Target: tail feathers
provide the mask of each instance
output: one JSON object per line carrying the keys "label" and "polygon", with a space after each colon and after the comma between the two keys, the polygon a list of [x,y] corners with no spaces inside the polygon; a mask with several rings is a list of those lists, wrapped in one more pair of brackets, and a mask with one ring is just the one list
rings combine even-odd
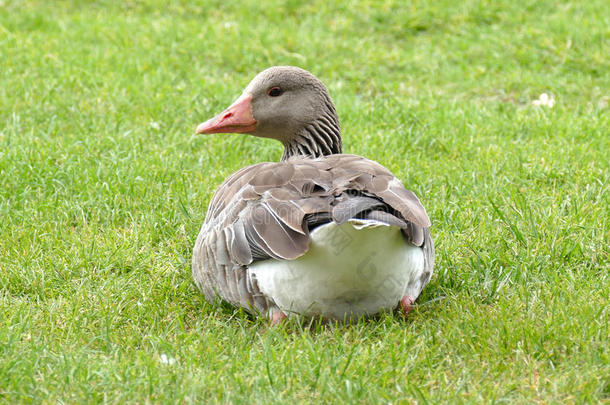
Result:
{"label": "tail feathers", "polygon": [[360,195],[355,196],[351,195],[347,198],[345,198],[333,207],[332,212],[332,217],[333,221],[340,225],[352,218],[358,217],[359,214],[363,212],[379,209],[383,209],[387,205],[379,200],[371,197]]}
{"label": "tail feathers", "polygon": [[345,194],[336,199],[337,203],[332,208],[331,212],[322,212],[306,216],[306,221],[309,228],[311,230],[320,225],[332,221],[340,225],[353,218],[374,220],[380,222],[393,226],[400,227],[407,240],[412,244],[416,246],[421,246],[424,242],[424,229],[420,226],[401,218],[399,213],[394,212],[388,205],[378,199],[364,195]]}

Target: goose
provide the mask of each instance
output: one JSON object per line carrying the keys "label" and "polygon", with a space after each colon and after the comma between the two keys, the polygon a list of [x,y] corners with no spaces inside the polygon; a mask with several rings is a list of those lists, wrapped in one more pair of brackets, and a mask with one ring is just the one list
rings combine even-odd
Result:
{"label": "goose", "polygon": [[280,161],[260,163],[245,167],[230,175],[220,186],[210,202],[206,217],[194,246],[192,268],[194,281],[209,302],[224,300],[253,314],[266,317],[273,325],[292,315],[340,321],[372,316],[381,312],[399,309],[407,314],[431,277],[434,264],[434,248],[429,229],[431,222],[422,204],[389,170],[377,163],[360,156],[342,153],[342,138],[337,113],[326,86],[308,71],[293,66],[274,66],[256,75],[243,92],[226,110],[197,126],[196,134],[241,133],[280,141],[285,149]]}

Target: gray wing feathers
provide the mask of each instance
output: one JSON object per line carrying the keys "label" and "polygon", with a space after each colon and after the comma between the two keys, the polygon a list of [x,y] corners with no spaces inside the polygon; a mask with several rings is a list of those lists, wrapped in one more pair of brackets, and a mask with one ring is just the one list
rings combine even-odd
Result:
{"label": "gray wing feathers", "polygon": [[230,244],[231,248],[230,249],[231,255],[235,263],[242,265],[247,265],[251,263],[253,259],[251,250],[248,243],[242,220],[238,219],[231,227],[225,227],[228,229],[232,229],[232,238]]}
{"label": "gray wing feathers", "polygon": [[378,194],[381,199],[388,204],[393,207],[401,213],[404,219],[414,223],[419,226],[424,227],[430,227],[431,223],[425,210],[414,193],[404,188],[404,187],[395,177],[389,184],[389,186]]}
{"label": "gray wing feathers", "polygon": [[423,234],[424,232],[424,241],[423,245],[424,257],[424,272],[422,276],[422,283],[421,290],[428,283],[432,275],[435,260],[434,245],[431,236],[429,228],[425,228]]}
{"label": "gray wing feathers", "polygon": [[246,238],[251,249],[254,249],[255,255],[258,258],[293,259],[305,253],[308,247],[309,238],[308,235],[302,232],[297,232],[285,223],[280,217],[276,216],[270,208],[265,204],[251,204],[240,219],[244,224]]}
{"label": "gray wing feathers", "polygon": [[247,266],[234,262],[223,264],[217,260],[219,256],[214,251],[223,245],[228,246],[233,244],[235,240],[234,236],[229,232],[216,232],[208,228],[204,225],[195,245],[192,267],[194,280],[204,293],[206,299],[211,302],[219,298],[223,299],[234,305],[239,306],[251,311],[265,312],[275,307],[275,303],[261,292],[255,280],[248,275]]}

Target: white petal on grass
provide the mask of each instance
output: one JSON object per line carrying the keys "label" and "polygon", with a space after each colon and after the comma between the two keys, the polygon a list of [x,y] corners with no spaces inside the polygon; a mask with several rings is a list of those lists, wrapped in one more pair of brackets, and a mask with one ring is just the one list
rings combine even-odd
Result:
{"label": "white petal on grass", "polygon": [[160,362],[164,364],[171,365],[173,365],[176,361],[174,358],[170,357],[169,357],[165,354],[161,354],[160,357]]}
{"label": "white petal on grass", "polygon": [[154,129],[157,130],[161,129],[160,128],[160,124],[157,122],[152,121],[152,122],[149,123],[149,126]]}
{"label": "white petal on grass", "polygon": [[532,100],[532,105],[537,106],[545,106],[551,108],[555,105],[555,99],[551,96],[550,96],[546,93],[542,93],[537,100]]}

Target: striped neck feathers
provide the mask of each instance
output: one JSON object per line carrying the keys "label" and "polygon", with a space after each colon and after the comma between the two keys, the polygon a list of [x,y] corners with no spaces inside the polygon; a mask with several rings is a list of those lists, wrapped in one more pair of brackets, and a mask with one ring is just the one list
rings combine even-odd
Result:
{"label": "striped neck feathers", "polygon": [[290,138],[284,144],[284,152],[281,160],[284,161],[296,156],[300,156],[310,158],[315,158],[323,156],[342,153],[342,145],[340,125],[335,108],[328,96],[327,100],[319,116],[312,122],[302,127]]}

